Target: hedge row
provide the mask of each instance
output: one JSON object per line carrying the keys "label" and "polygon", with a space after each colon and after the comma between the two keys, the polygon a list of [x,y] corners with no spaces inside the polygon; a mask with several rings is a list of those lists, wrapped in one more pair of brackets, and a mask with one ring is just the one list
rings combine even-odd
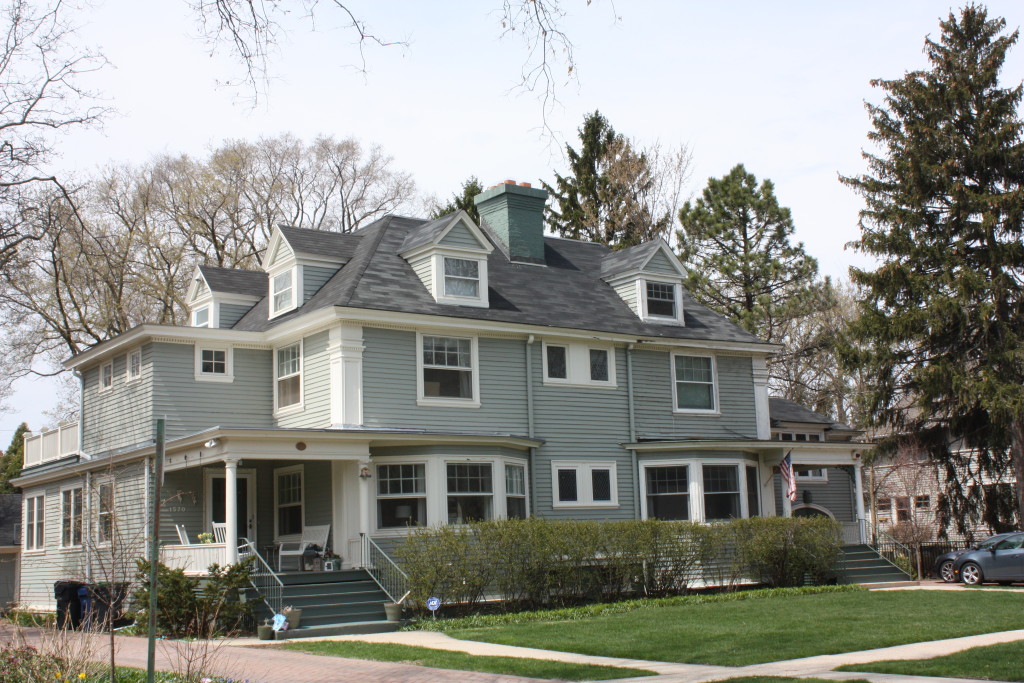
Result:
{"label": "hedge row", "polygon": [[636,595],[657,596],[682,594],[696,588],[754,582],[776,587],[833,582],[840,544],[840,525],[828,518],[755,518],[708,525],[653,520],[608,522],[530,518],[525,520],[500,520],[416,530],[395,550],[396,558],[409,577],[412,602],[422,605],[428,596],[439,596],[445,604],[471,609],[483,600],[497,600],[506,610],[621,600]]}

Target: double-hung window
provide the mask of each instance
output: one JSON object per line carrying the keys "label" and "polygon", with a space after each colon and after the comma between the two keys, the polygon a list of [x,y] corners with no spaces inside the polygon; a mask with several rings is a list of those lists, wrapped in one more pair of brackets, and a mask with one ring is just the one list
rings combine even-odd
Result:
{"label": "double-hung window", "polygon": [[426,485],[425,466],[421,464],[389,464],[377,466],[377,495],[378,528],[382,529],[412,526],[424,526],[426,522]]}
{"label": "double-hung window", "polygon": [[114,374],[113,362],[104,363],[100,368],[100,373],[99,390],[102,391],[112,390]]}
{"label": "double-hung window", "polygon": [[210,327],[210,307],[208,306],[203,306],[197,309],[193,313],[193,327]]}
{"label": "double-hung window", "polygon": [[142,349],[136,349],[128,354],[127,359],[126,381],[131,382],[141,379],[142,369]]}
{"label": "double-hung window", "polygon": [[713,412],[717,410],[715,379],[715,361],[713,357],[707,356],[673,355],[673,377],[675,392],[675,411],[688,412],[692,411]]}
{"label": "double-hung window", "polygon": [[303,507],[304,503],[303,488],[303,467],[300,465],[275,469],[275,502],[276,508],[275,531],[276,537],[295,535],[301,535],[303,530]]}
{"label": "double-hung window", "polygon": [[676,284],[647,281],[646,285],[647,313],[649,317],[677,319],[676,299]]}
{"label": "double-hung window", "polygon": [[666,520],[690,520],[689,466],[683,465],[673,465],[671,466],[649,466],[645,468],[647,513],[647,518]]}
{"label": "double-hung window", "polygon": [[83,491],[81,487],[63,489],[61,493],[61,547],[78,547],[82,545],[82,537]]}
{"label": "double-hung window", "polygon": [[556,507],[617,507],[617,481],[615,464],[608,462],[574,462],[552,461],[552,472],[554,481],[555,499],[552,504]]}
{"label": "double-hung window", "polygon": [[39,550],[43,549],[45,539],[44,535],[45,497],[41,495],[25,498],[25,518],[23,547],[26,551]]}
{"label": "double-hung window", "polygon": [[103,482],[96,487],[97,497],[97,525],[95,533],[97,543],[102,544],[110,543],[113,539],[114,531],[114,482]]}
{"label": "double-hung window", "polygon": [[450,399],[475,401],[475,390],[473,339],[467,338],[421,335],[421,397],[425,399]]}
{"label": "double-hung window", "polygon": [[488,463],[448,463],[447,468],[447,500],[448,522],[452,524],[461,524],[474,521],[485,521],[493,518],[493,488],[492,465]]}
{"label": "double-hung window", "polygon": [[506,517],[512,519],[525,519],[527,515],[526,481],[525,466],[521,465],[505,464]]}
{"label": "double-hung window", "polygon": [[480,292],[480,284],[479,261],[465,259],[443,256],[444,278],[444,297],[460,297],[479,298]]}
{"label": "double-hung window", "polygon": [[703,465],[704,515],[705,520],[724,520],[741,517],[740,496],[740,487],[738,467],[734,465]]}
{"label": "double-hung window", "polygon": [[276,381],[275,402],[277,410],[300,405],[302,401],[302,342],[295,343],[276,350]]}
{"label": "double-hung window", "polygon": [[291,309],[295,307],[295,300],[294,295],[295,293],[294,272],[291,268],[271,277],[271,316]]}

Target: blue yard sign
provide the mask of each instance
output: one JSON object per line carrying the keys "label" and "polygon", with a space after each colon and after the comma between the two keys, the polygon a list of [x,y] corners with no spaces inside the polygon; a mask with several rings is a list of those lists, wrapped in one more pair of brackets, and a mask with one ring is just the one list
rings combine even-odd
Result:
{"label": "blue yard sign", "polygon": [[431,597],[427,599],[426,604],[427,609],[433,612],[440,608],[441,602],[440,598],[436,597]]}

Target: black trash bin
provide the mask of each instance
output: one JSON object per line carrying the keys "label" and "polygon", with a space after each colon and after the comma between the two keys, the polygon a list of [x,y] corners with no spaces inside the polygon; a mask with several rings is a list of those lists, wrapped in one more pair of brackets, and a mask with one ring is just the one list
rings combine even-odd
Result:
{"label": "black trash bin", "polygon": [[78,592],[84,584],[78,582],[65,580],[54,582],[54,597],[56,602],[57,622],[58,628],[73,629],[79,628],[82,616]]}

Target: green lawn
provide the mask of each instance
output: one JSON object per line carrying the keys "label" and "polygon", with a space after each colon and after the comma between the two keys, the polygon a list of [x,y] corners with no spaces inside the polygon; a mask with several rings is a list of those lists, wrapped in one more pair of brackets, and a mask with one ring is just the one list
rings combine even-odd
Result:
{"label": "green lawn", "polygon": [[922,660],[890,660],[838,667],[845,671],[891,673],[924,676],[983,679],[1001,681],[1024,681],[1024,668],[1021,663],[1024,659],[1024,641],[973,648],[937,658]]}
{"label": "green lawn", "polygon": [[405,645],[351,641],[309,642],[296,642],[281,645],[284,649],[315,654],[380,661],[408,663],[434,668],[462,670],[519,676],[542,679],[577,680],[602,680],[653,675],[651,671],[637,669],[578,664],[510,657],[478,656],[457,652]]}
{"label": "green lawn", "polygon": [[772,676],[753,676],[751,677],[742,677],[727,679],[716,683],[870,683],[864,679],[854,679],[839,681],[829,679],[809,678],[776,677]]}
{"label": "green lawn", "polygon": [[456,620],[445,625],[444,630],[455,638],[597,655],[663,661],[735,666],[870,649],[908,643],[1024,628],[1024,594],[999,592],[865,591],[815,593],[785,592],[763,599],[738,599],[727,594],[719,600],[708,598],[691,602],[681,601],[618,612],[614,610],[569,621],[567,617],[546,621],[537,612],[521,623],[502,623],[501,617],[489,622],[487,617],[460,622]]}

